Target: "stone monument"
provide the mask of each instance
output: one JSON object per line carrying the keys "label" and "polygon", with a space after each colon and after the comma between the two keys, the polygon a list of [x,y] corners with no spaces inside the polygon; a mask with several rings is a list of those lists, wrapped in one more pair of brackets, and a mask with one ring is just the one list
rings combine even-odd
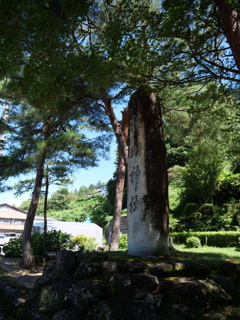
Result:
{"label": "stone monument", "polygon": [[161,105],[158,101],[157,96],[146,87],[140,87],[131,97],[129,103],[130,127],[130,140],[128,170],[128,255],[145,256],[167,255],[169,248],[169,227],[168,182],[168,177],[166,161],[166,150],[163,132],[162,122]]}

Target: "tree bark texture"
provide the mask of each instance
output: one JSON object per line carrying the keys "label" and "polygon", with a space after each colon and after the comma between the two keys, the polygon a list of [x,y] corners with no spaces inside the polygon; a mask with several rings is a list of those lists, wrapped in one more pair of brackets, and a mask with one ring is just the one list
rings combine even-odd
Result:
{"label": "tree bark texture", "polygon": [[239,72],[240,74],[240,14],[237,10],[229,1],[223,0],[216,0],[215,2],[218,8],[218,11],[221,19],[224,32],[226,36],[228,42],[231,48],[235,62]]}
{"label": "tree bark texture", "polygon": [[48,195],[49,185],[48,172],[46,172],[46,185],[45,189],[44,206],[44,229],[43,246],[43,251],[45,254],[46,250],[47,234],[47,209]]}
{"label": "tree bark texture", "polygon": [[130,125],[130,141],[128,167],[128,254],[137,256],[160,255],[167,255],[169,252],[169,214],[168,191],[168,179],[165,142],[164,138],[162,121],[161,106],[157,99],[156,95],[147,88],[141,86],[131,97],[129,103]]}
{"label": "tree bark texture", "polygon": [[[124,190],[125,181],[126,167],[124,159],[124,155],[119,145],[118,148],[118,160],[116,188],[113,217],[111,234],[109,246],[109,250],[112,251],[118,251],[119,249],[120,228],[121,224],[121,215]],[[129,121],[128,108],[125,108],[125,109],[122,114],[121,129],[125,142],[126,140],[127,142]]]}
{"label": "tree bark texture", "polygon": [[42,158],[38,165],[34,188],[30,205],[27,215],[24,227],[22,243],[22,254],[23,252],[22,261],[22,266],[27,269],[32,269],[35,265],[34,257],[31,240],[32,229],[36,211],[39,199],[42,183],[44,172],[44,167],[45,157],[42,157]]}
{"label": "tree bark texture", "polygon": [[106,113],[108,116],[110,120],[111,124],[112,127],[117,140],[118,148],[120,148],[124,158],[125,166],[127,166],[128,158],[128,149],[126,141],[124,137],[124,134],[121,128],[121,124],[120,123],[117,119],[115,115],[114,110],[111,103],[111,99],[104,98],[103,100],[105,107]]}

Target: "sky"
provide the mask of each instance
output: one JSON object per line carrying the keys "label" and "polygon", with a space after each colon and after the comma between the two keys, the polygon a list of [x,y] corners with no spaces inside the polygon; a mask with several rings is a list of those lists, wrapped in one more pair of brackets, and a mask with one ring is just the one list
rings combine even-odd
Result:
{"label": "sky", "polygon": [[[69,190],[69,191],[73,191],[80,188],[82,185],[87,187],[91,184],[96,184],[100,181],[106,184],[113,176],[113,174],[116,169],[116,153],[117,147],[114,136],[111,146],[111,149],[109,155],[109,160],[99,159],[99,163],[98,167],[95,167],[87,169],[81,169],[75,172],[74,176],[74,180],[73,184],[66,186]],[[19,206],[22,202],[31,198],[32,189],[31,191],[23,194],[23,195],[16,197],[12,192],[8,192],[0,193],[0,203],[6,203],[12,205]],[[49,191],[50,197],[52,193],[57,191],[62,186],[50,186]],[[19,181],[16,179],[9,180],[14,184]],[[0,109],[0,117],[2,113],[2,109]]]}
{"label": "sky", "polygon": [[[73,184],[67,185],[66,187],[71,191],[78,189],[82,186],[86,186],[87,187],[91,184],[96,184],[100,181],[106,183],[113,177],[113,174],[116,169],[116,165],[114,164],[116,161],[116,144],[113,140],[111,150],[109,156],[109,160],[100,159],[99,166],[87,169],[81,169],[75,172],[75,178]],[[6,203],[12,205],[19,206],[22,202],[31,198],[31,194],[32,190],[31,191],[22,195],[18,197],[14,196],[13,192],[8,192],[0,193],[0,203]],[[49,191],[50,196],[58,189],[65,186],[50,186]],[[17,183],[17,179],[13,179],[13,183]]]}

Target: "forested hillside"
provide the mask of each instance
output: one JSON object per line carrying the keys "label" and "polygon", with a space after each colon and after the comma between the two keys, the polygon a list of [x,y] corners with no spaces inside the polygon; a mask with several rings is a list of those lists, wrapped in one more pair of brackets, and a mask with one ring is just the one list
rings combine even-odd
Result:
{"label": "forested hillside", "polygon": [[[47,216],[63,221],[72,221],[81,222],[90,221],[97,224],[105,229],[112,218],[113,212],[115,186],[116,182],[115,179],[110,179],[107,184],[100,182],[94,185],[92,184],[87,187],[82,185],[78,190],[70,191],[65,187],[59,189],[50,196],[47,203]],[[37,215],[43,216],[44,212],[44,195],[41,195],[38,206]],[[22,210],[27,211],[29,207],[30,200],[22,202],[19,208]],[[124,210],[126,207],[126,199],[123,208]]]}

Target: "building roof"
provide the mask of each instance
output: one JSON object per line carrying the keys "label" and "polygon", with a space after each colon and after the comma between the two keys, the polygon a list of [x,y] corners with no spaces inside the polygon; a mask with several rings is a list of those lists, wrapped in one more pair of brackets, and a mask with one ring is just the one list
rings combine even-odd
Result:
{"label": "building roof", "polygon": [[[44,217],[42,216],[35,216],[34,221],[44,221]],[[47,217],[47,221],[59,221],[56,219],[51,217]]]}
{"label": "building roof", "polygon": [[9,205],[5,203],[1,203],[3,204],[0,204],[0,207],[5,206],[11,208],[13,210],[18,211],[25,214],[25,215],[28,214],[24,211],[15,207]]}
{"label": "building roof", "polygon": [[19,209],[9,205],[5,203],[4,204],[0,204],[0,218],[3,219],[7,219],[11,218],[12,219],[25,220],[27,215],[26,212],[23,211]]}

